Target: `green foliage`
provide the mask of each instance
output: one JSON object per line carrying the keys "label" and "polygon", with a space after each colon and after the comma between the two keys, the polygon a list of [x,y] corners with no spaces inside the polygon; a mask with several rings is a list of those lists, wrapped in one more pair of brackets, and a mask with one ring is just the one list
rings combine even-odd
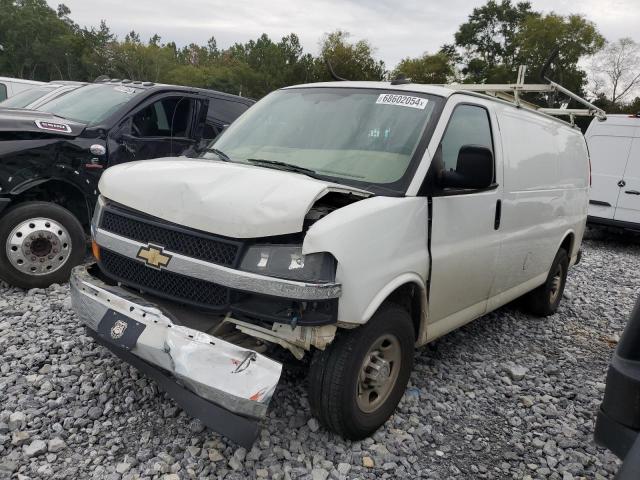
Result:
{"label": "green foliage", "polygon": [[[472,62],[475,67],[473,72],[481,72],[490,77],[494,69],[500,65],[512,65],[516,62],[518,46],[518,36],[526,20],[531,17],[540,16],[531,10],[531,5],[528,1],[514,4],[509,0],[502,0],[499,4],[494,0],[489,0],[484,6],[474,9],[467,22],[461,25],[455,35],[455,42],[457,46],[463,49],[463,57],[467,63]],[[474,78],[474,82],[486,78]]]}
{"label": "green foliage", "polygon": [[323,57],[327,56],[345,76],[355,79],[380,79],[384,73],[384,64],[372,58],[374,50],[367,41],[348,42],[348,33],[340,31],[328,34],[323,41],[321,57],[316,57],[304,51],[296,34],[292,33],[275,42],[265,34],[254,40],[236,44],[225,50],[220,50],[214,37],[210,38],[206,45],[191,44],[178,49],[174,42],[163,43],[159,36],[155,35],[146,42],[133,30],[119,41],[103,20],[98,27],[80,28],[69,19],[70,11],[64,4],[55,10],[49,7],[45,0],[0,0],[0,75],[49,81],[59,79],[68,79],[90,81],[103,74],[113,78],[124,78],[204,87],[257,98],[283,86],[325,80],[329,77]]}
{"label": "green foliage", "polygon": [[384,62],[373,60],[374,48],[365,40],[361,40],[355,43],[348,43],[349,33],[339,30],[325,35],[321,43],[321,53],[319,58],[315,59],[315,71],[318,81],[325,81],[332,80],[324,61],[329,61],[337,75],[348,80],[371,80],[378,81],[382,79],[385,72]]}
{"label": "green foliage", "polygon": [[418,58],[406,58],[402,60],[393,72],[393,76],[403,75],[415,82],[431,84],[441,84],[449,82],[453,78],[454,72],[453,65],[450,57],[443,53],[439,53],[432,55],[426,53]]}
{"label": "green foliage", "polygon": [[587,75],[577,64],[582,56],[593,54],[604,45],[604,40],[593,23],[578,15],[561,16],[552,13],[547,15],[532,10],[529,2],[523,2],[515,4],[508,0],[503,0],[499,3],[494,0],[490,0],[483,6],[475,9],[455,35],[456,45],[461,50],[463,80],[473,83],[505,83],[514,82],[519,65],[527,65],[530,76],[540,70],[555,47],[559,47],[559,55],[548,75],[571,90],[582,92]]}
{"label": "green foliage", "polygon": [[[98,27],[81,28],[70,19],[70,10],[63,4],[52,10],[45,0],[0,0],[0,75],[42,80],[69,79],[91,81],[100,75],[203,87],[259,98],[275,89],[293,84],[332,80],[326,65],[327,59],[339,76],[352,80],[381,80],[386,73],[384,63],[374,58],[375,50],[367,40],[350,41],[349,33],[339,30],[327,34],[321,39],[319,56],[305,53],[296,34],[292,33],[275,42],[265,34],[245,43],[237,43],[226,49],[219,49],[214,36],[204,45],[192,44],[179,48],[172,42],[164,42],[157,34],[145,41],[133,30],[119,41],[103,20]],[[549,73],[552,78],[572,90],[582,92],[587,74],[577,65],[580,58],[598,51],[604,44],[604,40],[593,23],[578,15],[543,14],[534,10],[529,2],[516,2],[512,0],[488,0],[486,4],[475,9],[454,35],[455,43],[443,45],[438,52],[414,58],[403,58],[391,75],[404,75],[418,83],[444,83],[454,80],[477,83],[507,83],[515,81],[518,65],[527,65],[530,82],[554,48],[559,46],[560,54]],[[640,100],[636,99],[627,108],[638,110]],[[549,100],[540,98],[526,98],[538,102]],[[616,104],[610,108],[621,109],[626,107]],[[606,102],[608,98],[601,96],[598,101]]]}

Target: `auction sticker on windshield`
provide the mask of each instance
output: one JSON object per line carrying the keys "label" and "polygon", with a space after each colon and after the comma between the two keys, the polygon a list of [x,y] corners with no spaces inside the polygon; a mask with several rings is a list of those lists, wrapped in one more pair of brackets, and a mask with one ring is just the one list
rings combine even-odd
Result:
{"label": "auction sticker on windshield", "polygon": [[419,109],[425,109],[428,102],[428,100],[424,98],[413,96],[393,94],[380,94],[376,102],[378,104],[391,105],[395,105]]}

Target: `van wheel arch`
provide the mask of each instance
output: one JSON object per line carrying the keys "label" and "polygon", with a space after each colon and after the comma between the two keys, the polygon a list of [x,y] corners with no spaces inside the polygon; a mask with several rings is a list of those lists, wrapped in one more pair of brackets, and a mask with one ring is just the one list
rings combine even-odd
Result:
{"label": "van wheel arch", "polygon": [[573,231],[568,231],[570,232],[566,233],[562,241],[557,250],[563,249],[567,254],[570,260],[572,258],[575,240],[575,235]]}
{"label": "van wheel arch", "polygon": [[422,294],[423,287],[415,282],[408,282],[396,288],[386,299],[383,303],[390,303],[395,304],[403,308],[408,313],[411,318],[414,329],[415,338],[418,340],[422,332],[423,324],[423,311],[426,307],[426,297]]}

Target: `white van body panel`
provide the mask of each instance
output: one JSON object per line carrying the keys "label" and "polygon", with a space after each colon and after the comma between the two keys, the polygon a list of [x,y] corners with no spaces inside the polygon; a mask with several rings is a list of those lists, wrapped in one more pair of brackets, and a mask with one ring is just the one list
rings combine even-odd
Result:
{"label": "white van body panel", "polygon": [[640,229],[640,127],[636,132],[636,136],[633,140],[626,165],[623,179],[625,186],[621,189],[615,213],[614,220],[622,222],[636,224]]}
{"label": "white van body panel", "polygon": [[618,224],[629,227],[637,224],[640,229],[640,194],[635,193],[640,191],[640,118],[626,115],[609,115],[605,121],[593,120],[585,134],[590,153],[592,173],[592,185],[589,209],[590,221],[614,226]]}
{"label": "white van body panel", "polygon": [[[136,210],[182,225],[206,232],[233,238],[254,238],[301,232],[305,216],[315,201],[331,191],[348,192],[365,197],[371,194],[362,190],[311,178],[295,173],[220,161],[182,158],[170,158],[132,162],[107,169],[99,181],[99,189],[106,197],[127,206],[135,206]],[[172,192],[168,196],[161,192]]]}
{"label": "white van body panel", "polygon": [[567,252],[570,258],[576,255],[584,232],[588,198],[588,154],[585,141],[580,131],[559,122],[525,110],[517,110],[511,106],[496,104],[496,109],[503,141],[504,157],[504,191],[501,226],[502,242],[499,262],[491,296],[502,295],[511,288],[537,278],[543,282],[561,243],[569,233],[573,235],[571,250]]}
{"label": "white van body panel", "polygon": [[424,291],[429,267],[429,258],[427,238],[428,214],[427,203],[423,197],[372,197],[347,206],[333,212],[313,225],[306,234],[302,253],[331,252],[338,262],[336,281],[342,285],[342,296],[339,304],[338,321],[353,324],[365,324],[389,294],[404,283],[413,283]]}

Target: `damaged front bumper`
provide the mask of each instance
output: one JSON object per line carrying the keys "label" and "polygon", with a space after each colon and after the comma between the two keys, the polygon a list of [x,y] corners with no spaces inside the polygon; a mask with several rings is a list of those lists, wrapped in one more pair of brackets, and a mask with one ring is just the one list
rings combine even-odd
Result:
{"label": "damaged front bumper", "polygon": [[142,297],[120,287],[108,285],[92,274],[87,266],[80,266],[73,269],[70,281],[73,307],[92,335],[116,354],[150,376],[190,414],[197,417],[206,425],[242,445],[247,446],[252,444],[258,434],[258,421],[266,415],[269,402],[279,380],[282,368],[281,364],[255,352],[200,331],[179,324],[171,313]]}

